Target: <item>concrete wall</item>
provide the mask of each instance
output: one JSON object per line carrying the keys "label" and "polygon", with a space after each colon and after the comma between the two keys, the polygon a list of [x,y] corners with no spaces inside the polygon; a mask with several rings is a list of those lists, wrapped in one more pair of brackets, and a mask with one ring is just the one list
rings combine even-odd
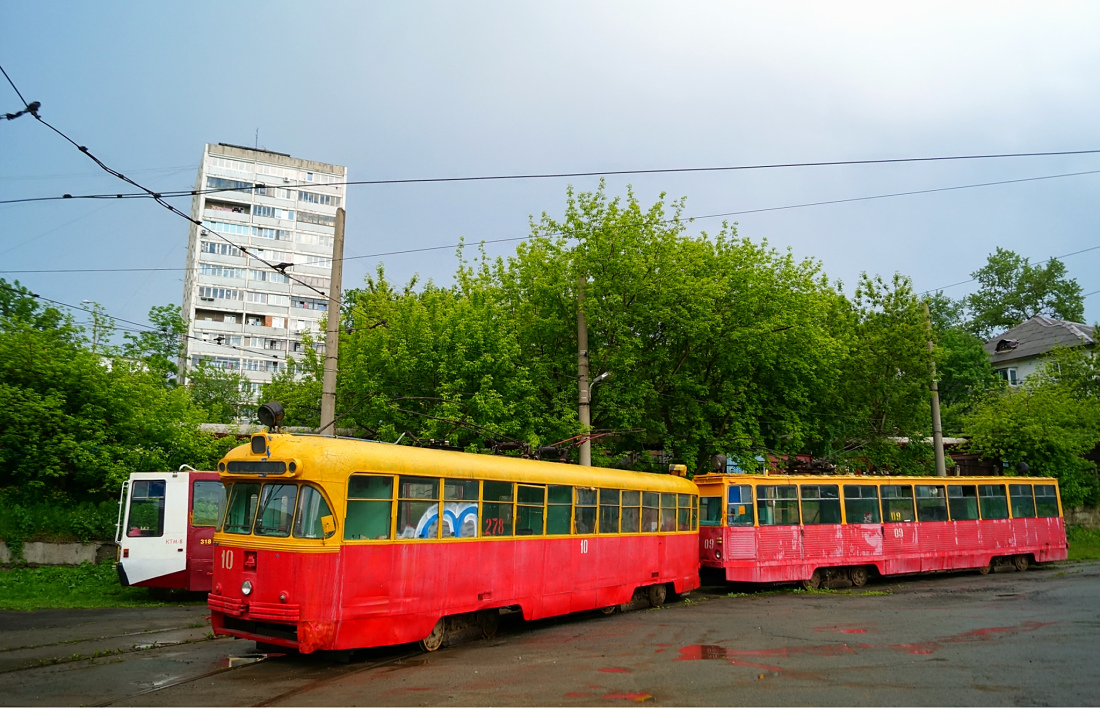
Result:
{"label": "concrete wall", "polygon": [[[63,544],[54,543],[28,542],[23,544],[23,560],[29,565],[66,565],[75,566],[85,563],[95,563],[115,557],[115,543],[92,543],[88,544],[74,543]],[[11,564],[12,554],[6,543],[0,541],[0,565]]]}
{"label": "concrete wall", "polygon": [[1067,525],[1077,525],[1088,528],[1100,528],[1100,508],[1096,507],[1077,507],[1070,509],[1064,509],[1064,514]]}

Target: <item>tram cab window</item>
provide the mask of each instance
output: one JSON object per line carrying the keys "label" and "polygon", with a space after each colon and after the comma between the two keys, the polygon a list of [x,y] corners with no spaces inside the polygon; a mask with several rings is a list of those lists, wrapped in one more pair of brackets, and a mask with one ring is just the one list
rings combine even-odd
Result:
{"label": "tram cab window", "polygon": [[620,523],[622,533],[638,533],[640,528],[641,516],[641,491],[622,491],[622,507]]}
{"label": "tram cab window", "polygon": [[439,538],[439,478],[400,476],[398,489],[397,538],[419,540]]}
{"label": "tram cab window", "polygon": [[546,487],[540,486],[532,486],[520,484],[518,488],[516,515],[516,535],[543,535],[544,512],[546,493]]}
{"label": "tram cab window", "polygon": [[700,498],[700,525],[705,526],[713,527],[722,525],[722,498],[719,496],[705,496]]}
{"label": "tram cab window", "polygon": [[678,503],[677,524],[677,530],[682,531],[690,531],[692,526],[693,500],[693,495],[683,494],[677,494]]}
{"label": "tram cab window", "polygon": [[573,487],[561,485],[549,485],[547,489],[547,511],[546,534],[551,535],[566,535],[571,533]]}
{"label": "tram cab window", "polygon": [[1059,516],[1058,512],[1057,493],[1055,485],[1036,484],[1034,488],[1036,501],[1037,515],[1040,518],[1054,518]]}
{"label": "tram cab window", "polygon": [[442,534],[443,538],[473,538],[478,536],[479,524],[478,510],[479,484],[478,480],[456,479],[444,479],[444,500]]}
{"label": "tram cab window", "polygon": [[677,511],[676,494],[661,493],[661,516],[660,531],[676,531],[676,517]]}
{"label": "tram cab window", "polygon": [[978,485],[978,494],[982,519],[989,520],[1005,519],[1009,518],[1007,498],[1004,485],[995,484],[993,485]]}
{"label": "tram cab window", "polygon": [[166,483],[162,480],[141,480],[133,482],[131,488],[127,530],[127,537],[159,537],[163,535],[164,525],[165,489]]}
{"label": "tram cab window", "polygon": [[1010,484],[1009,487],[1012,515],[1013,518],[1035,518],[1036,512],[1035,501],[1033,497],[1032,485],[1028,484]]}
{"label": "tram cab window", "polygon": [[826,524],[841,524],[841,518],[839,492],[838,485],[801,485],[801,498],[802,522],[805,525]]}
{"label": "tram cab window", "polygon": [[224,532],[236,534],[250,534],[252,530],[252,525],[258,503],[261,485],[257,483],[235,482],[230,488],[224,527]]}
{"label": "tram cab window", "polygon": [[799,525],[799,513],[797,489],[796,485],[759,485],[756,490],[757,496],[757,509],[760,526],[781,525]]}
{"label": "tram cab window", "polygon": [[753,493],[751,485],[731,485],[728,489],[727,526],[754,526]]}
{"label": "tram cab window", "polygon": [[614,533],[619,533],[620,490],[599,489],[599,532],[603,534]]}
{"label": "tram cab window", "polygon": [[915,485],[916,497],[917,517],[920,522],[935,521],[948,521],[948,514],[945,487],[938,485]]}
{"label": "tram cab window", "polygon": [[485,481],[483,485],[483,503],[482,536],[513,536],[514,519],[513,514],[514,484],[509,482]]}
{"label": "tram cab window", "polygon": [[394,480],[392,476],[378,476],[354,475],[349,478],[347,514],[344,524],[344,538],[348,540],[384,540],[390,538],[391,512]]}
{"label": "tram cab window", "polygon": [[911,522],[915,521],[913,499],[913,489],[911,485],[881,485],[881,493],[884,522],[889,523],[896,523]]}
{"label": "tram cab window", "polygon": [[975,485],[949,485],[947,489],[948,493],[948,502],[951,521],[979,520],[977,490]]}
{"label": "tram cab window", "polygon": [[660,521],[660,494],[655,492],[642,492],[642,499],[643,504],[642,513],[642,533],[653,533],[659,531]]}
{"label": "tram cab window", "polygon": [[219,481],[208,481],[200,480],[194,482],[192,492],[191,525],[198,527],[216,526],[224,509],[225,499],[225,490],[223,484]]}
{"label": "tram cab window", "polygon": [[877,485],[862,484],[864,485],[844,485],[844,503],[846,520],[848,524],[877,524],[881,522],[878,489]]}
{"label": "tram cab window", "polygon": [[257,519],[254,530],[255,535],[285,537],[290,535],[298,489],[296,484],[266,484],[262,488]]}
{"label": "tram cab window", "polygon": [[595,534],[597,490],[590,488],[576,488],[576,503],[574,511],[575,534]]}
{"label": "tram cab window", "polygon": [[327,503],[319,490],[309,485],[303,485],[298,496],[298,500],[293,529],[293,535],[297,538],[319,539],[328,537],[332,532],[326,533],[323,520],[327,517],[331,518],[332,514]]}

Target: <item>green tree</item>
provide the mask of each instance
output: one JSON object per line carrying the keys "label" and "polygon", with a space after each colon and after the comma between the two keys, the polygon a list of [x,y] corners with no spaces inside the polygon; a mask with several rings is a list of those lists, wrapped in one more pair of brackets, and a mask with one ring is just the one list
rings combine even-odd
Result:
{"label": "green tree", "polygon": [[935,345],[934,353],[944,432],[949,435],[961,433],[962,419],[969,411],[972,405],[986,396],[989,392],[1000,388],[1004,382],[994,372],[988,355],[983,348],[983,341],[969,330],[964,317],[964,303],[950,298],[939,292],[927,298]]}
{"label": "green tree", "polygon": [[999,248],[989,256],[986,266],[971,274],[979,283],[979,289],[965,300],[971,314],[970,329],[986,341],[997,333],[1011,328],[1036,315],[1044,315],[1060,319],[1078,322],[1084,317],[1082,289],[1075,280],[1067,275],[1066,267],[1060,260],[1052,259],[1045,266],[1031,265],[1027,259],[1010,250]]}
{"label": "green tree", "polygon": [[203,362],[190,370],[188,377],[192,401],[206,412],[207,418],[205,422],[226,424],[237,422],[250,402],[251,385],[247,377],[237,371],[211,366]]}
{"label": "green tree", "polygon": [[123,356],[134,360],[143,362],[154,372],[161,376],[167,385],[174,386],[177,382],[177,364],[183,352],[182,342],[187,332],[187,325],[181,314],[181,308],[176,305],[153,306],[149,312],[148,319],[156,329],[137,333],[128,333],[124,335],[125,343],[122,349]]}

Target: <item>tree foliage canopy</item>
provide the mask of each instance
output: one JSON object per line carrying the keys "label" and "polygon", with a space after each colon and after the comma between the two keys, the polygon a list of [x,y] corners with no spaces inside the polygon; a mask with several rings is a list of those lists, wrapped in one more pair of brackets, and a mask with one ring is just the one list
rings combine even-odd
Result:
{"label": "tree foliage canopy", "polygon": [[1031,265],[1028,259],[1009,250],[998,248],[989,258],[985,266],[970,275],[979,282],[979,289],[965,300],[971,312],[970,329],[985,340],[1036,315],[1045,315],[1055,318],[1078,322],[1084,317],[1082,288],[1067,273],[1064,263],[1057,259],[1050,259],[1045,266]]}

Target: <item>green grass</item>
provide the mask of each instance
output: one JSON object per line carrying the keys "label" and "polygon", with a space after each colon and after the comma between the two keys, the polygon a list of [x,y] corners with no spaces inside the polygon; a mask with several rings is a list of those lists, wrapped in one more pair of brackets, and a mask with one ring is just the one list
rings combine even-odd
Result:
{"label": "green grass", "polygon": [[187,604],[202,601],[168,602],[154,598],[146,588],[121,588],[113,563],[109,561],[98,565],[85,564],[78,567],[55,566],[31,568],[14,568],[0,572],[0,610],[23,610],[116,607],[160,606]]}
{"label": "green grass", "polygon": [[1082,527],[1075,526],[1067,528],[1067,536],[1070,546],[1068,553],[1068,560],[1079,560],[1100,559],[1100,529],[1087,529]]}

